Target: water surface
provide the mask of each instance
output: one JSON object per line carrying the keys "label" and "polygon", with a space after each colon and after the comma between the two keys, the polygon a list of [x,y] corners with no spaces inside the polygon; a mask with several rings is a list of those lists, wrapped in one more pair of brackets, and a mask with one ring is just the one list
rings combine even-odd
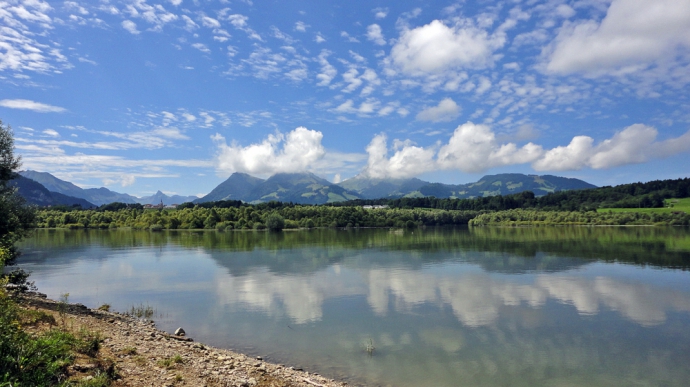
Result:
{"label": "water surface", "polygon": [[[320,230],[276,233],[260,232],[214,232],[82,231],[40,230],[23,244],[20,266],[29,270],[40,291],[55,299],[68,292],[70,301],[94,307],[107,303],[120,312],[140,303],[156,308],[158,327],[171,332],[180,325],[197,341],[236,350],[362,385],[429,386],[686,386],[690,376],[690,231],[677,228],[621,228],[563,227],[559,228],[506,228],[398,230]],[[365,349],[368,343],[376,347],[370,355]]]}

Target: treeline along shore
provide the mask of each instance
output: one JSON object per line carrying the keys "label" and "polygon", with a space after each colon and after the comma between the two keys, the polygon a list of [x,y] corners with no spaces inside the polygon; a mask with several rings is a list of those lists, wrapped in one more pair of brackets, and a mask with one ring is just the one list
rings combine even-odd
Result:
{"label": "treeline along shore", "polygon": [[[227,200],[195,204],[186,202],[174,209],[144,209],[139,205],[113,203],[89,210],[83,210],[70,207],[44,208],[37,213],[37,228],[68,228],[72,229],[91,228],[105,229],[125,227],[139,229],[161,230],[165,229],[274,230],[325,227],[341,228],[382,227],[415,228],[425,226],[464,225],[480,226],[491,225],[671,225],[690,226],[690,216],[680,205],[677,210],[659,211],[642,211],[648,209],[672,207],[682,199],[690,198],[690,179],[685,178],[589,189],[558,192],[539,197],[528,191],[510,195],[460,199],[430,197],[348,201],[323,205],[310,205],[275,202],[251,204],[236,200]],[[623,208],[640,210],[622,212],[610,210]]]}

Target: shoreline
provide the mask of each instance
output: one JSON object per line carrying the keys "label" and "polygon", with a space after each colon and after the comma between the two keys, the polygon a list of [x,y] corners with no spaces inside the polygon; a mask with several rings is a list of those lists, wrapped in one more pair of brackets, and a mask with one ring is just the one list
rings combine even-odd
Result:
{"label": "shoreline", "polygon": [[[62,322],[62,328],[75,332],[84,329],[99,333],[103,338],[97,359],[113,362],[118,375],[110,386],[196,386],[219,387],[231,386],[252,387],[343,387],[350,385],[345,382],[339,382],[308,371],[266,361],[259,357],[254,358],[231,350],[212,347],[195,341],[191,338],[168,333],[157,328],[154,321],[141,319],[119,313],[89,308],[81,304],[62,304],[37,291],[13,296],[20,308],[40,310],[50,314]],[[92,360],[78,358],[75,364],[69,367],[70,377],[88,380],[96,370]]]}

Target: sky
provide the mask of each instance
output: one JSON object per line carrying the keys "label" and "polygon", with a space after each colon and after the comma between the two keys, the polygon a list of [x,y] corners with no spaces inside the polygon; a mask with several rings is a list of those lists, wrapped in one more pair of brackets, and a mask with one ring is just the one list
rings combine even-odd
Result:
{"label": "sky", "polygon": [[427,181],[459,184],[476,181],[484,175],[508,172],[576,177],[600,186],[690,176],[690,0],[615,0],[399,1],[119,0],[60,1],[0,0],[0,120],[13,128],[16,154],[21,155],[24,169],[47,172],[85,188],[102,187],[143,197],[159,190],[169,194],[204,195],[236,171],[264,178],[280,172],[310,172],[337,183],[359,174],[373,178],[419,178]]}

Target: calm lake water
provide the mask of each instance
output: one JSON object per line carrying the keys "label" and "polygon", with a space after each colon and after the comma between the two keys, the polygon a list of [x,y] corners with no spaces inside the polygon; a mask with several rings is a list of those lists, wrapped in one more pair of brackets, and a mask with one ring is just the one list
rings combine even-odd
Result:
{"label": "calm lake water", "polygon": [[[29,270],[40,291],[55,299],[68,292],[70,301],[96,307],[107,302],[118,312],[139,304],[155,307],[158,327],[171,332],[181,325],[194,340],[264,358],[356,384],[414,386],[687,386],[690,378],[690,230],[674,228],[563,227],[559,228],[503,228],[399,230],[321,230],[275,233],[261,232],[184,232],[40,230],[24,244],[19,266]],[[365,349],[368,343],[376,348],[370,356]]]}

